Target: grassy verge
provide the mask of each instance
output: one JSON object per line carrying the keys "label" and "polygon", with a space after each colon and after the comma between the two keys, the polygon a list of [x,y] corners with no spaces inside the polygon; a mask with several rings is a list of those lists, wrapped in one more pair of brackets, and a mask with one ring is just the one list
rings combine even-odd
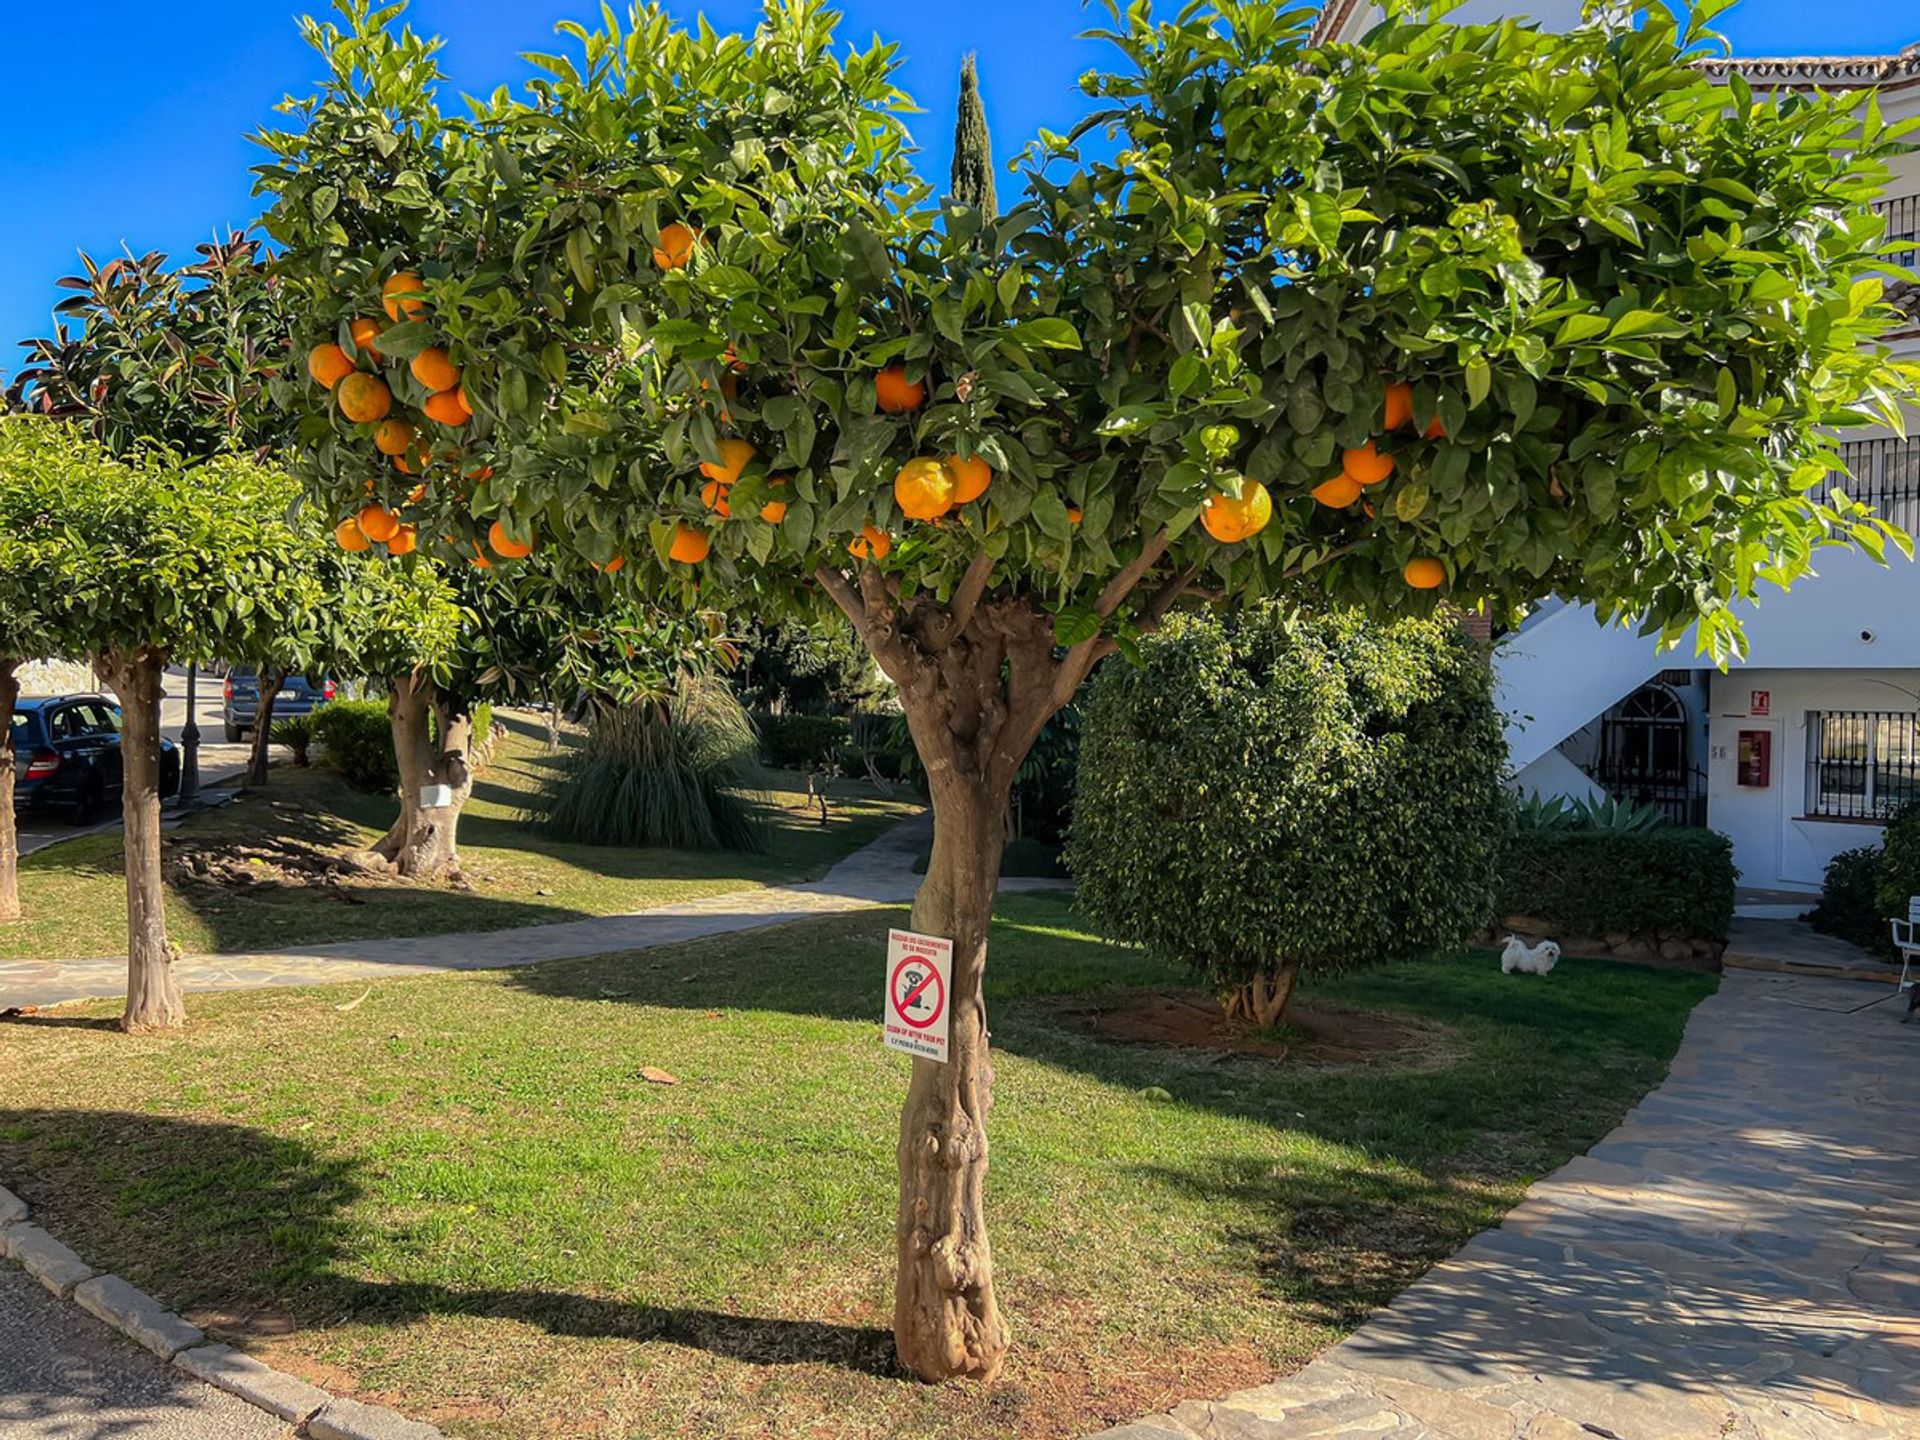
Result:
{"label": "grassy verge", "polygon": [[[1516,1200],[1527,1182],[1593,1142],[1659,1077],[1710,977],[1570,960],[1543,981],[1503,978],[1487,953],[1382,968],[1311,987],[1312,1003],[1391,1012],[1426,1037],[1415,1052],[1360,1067],[1320,1067],[1106,1043],[1067,1022],[1061,996],[1182,982],[1136,954],[1086,936],[1063,897],[1030,895],[1004,903],[991,966],[998,1081],[989,1213],[1015,1353],[997,1384],[930,1390],[893,1372],[888,1337],[896,1117],[908,1062],[877,1044],[886,911],[534,969],[386,982],[346,1012],[359,987],[197,996],[186,1032],[132,1040],[79,1021],[105,1005],[0,1027],[0,1173],[62,1238],[229,1337],[325,1383],[434,1419],[463,1440],[569,1436],[1065,1437],[1295,1367]],[[670,1071],[678,1085],[648,1084],[642,1066]]]}
{"label": "grassy verge", "polygon": [[[774,841],[766,854],[606,848],[556,843],[528,829],[517,817],[550,761],[540,727],[504,714],[511,731],[478,781],[460,822],[461,859],[472,889],[379,881],[327,883],[312,861],[371,843],[391,824],[397,802],[353,790],[327,770],[275,767],[269,786],[166,832],[165,842],[176,862],[190,853],[228,861],[227,874],[208,879],[170,864],[166,914],[172,939],[186,952],[244,951],[360,938],[493,929],[623,912],[761,885],[813,878],[917,808],[909,797],[885,801],[865,781],[840,782],[827,826],[805,813],[799,777],[776,774],[769,797]],[[24,920],[0,926],[0,959],[85,958],[125,954],[125,886],[121,835],[117,830],[73,838],[22,860],[19,880]]]}

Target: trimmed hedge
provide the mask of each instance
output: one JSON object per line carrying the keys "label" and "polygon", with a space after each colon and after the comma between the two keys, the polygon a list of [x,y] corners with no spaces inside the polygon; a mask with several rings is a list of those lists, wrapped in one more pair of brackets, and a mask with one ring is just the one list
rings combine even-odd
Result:
{"label": "trimmed hedge", "polygon": [[337,771],[354,788],[386,796],[398,790],[399,778],[387,701],[383,700],[335,700],[312,711],[313,739],[322,751],[325,763]]}
{"label": "trimmed hedge", "polygon": [[758,713],[753,718],[766,764],[776,769],[799,770],[844,760],[844,753],[852,741],[852,723],[844,716]]}
{"label": "trimmed hedge", "polygon": [[1734,910],[1737,875],[1730,839],[1716,832],[1686,827],[1641,832],[1518,830],[1509,838],[1502,867],[1497,914],[1539,917],[1561,936],[1602,937],[1610,935],[1725,941]]}
{"label": "trimmed hedge", "polygon": [[[1891,934],[1877,895],[1882,882],[1884,854],[1880,846],[1867,846],[1843,852],[1833,857],[1826,868],[1820,900],[1808,916],[1812,929],[1838,937],[1871,952],[1892,953]],[[1898,909],[1904,915],[1904,900]]]}

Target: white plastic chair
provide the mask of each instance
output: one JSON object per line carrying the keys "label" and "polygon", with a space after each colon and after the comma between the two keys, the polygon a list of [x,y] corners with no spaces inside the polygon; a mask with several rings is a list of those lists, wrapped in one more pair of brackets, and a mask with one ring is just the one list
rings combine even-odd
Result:
{"label": "white plastic chair", "polygon": [[1916,962],[1920,960],[1920,896],[1911,896],[1906,920],[1894,919],[1890,921],[1893,941],[1902,958],[1902,970],[1898,987],[1901,992],[1910,992],[1909,998],[1908,1019],[1920,1008],[1920,975],[1916,975]]}

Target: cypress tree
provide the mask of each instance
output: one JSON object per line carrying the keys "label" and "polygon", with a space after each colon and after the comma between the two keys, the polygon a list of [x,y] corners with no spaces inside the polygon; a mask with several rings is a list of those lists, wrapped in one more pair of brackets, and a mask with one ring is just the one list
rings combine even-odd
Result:
{"label": "cypress tree", "polygon": [[950,196],[953,201],[978,208],[988,219],[998,217],[990,137],[979,91],[975,56],[970,53],[963,60],[957,115]]}

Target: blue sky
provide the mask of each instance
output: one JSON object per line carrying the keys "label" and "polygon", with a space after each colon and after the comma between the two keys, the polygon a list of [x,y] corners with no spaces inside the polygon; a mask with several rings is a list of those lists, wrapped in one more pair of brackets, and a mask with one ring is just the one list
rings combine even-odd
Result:
{"label": "blue sky", "polygon": [[[306,93],[318,68],[295,32],[293,16],[326,5],[317,0],[90,0],[86,6],[11,5],[0,69],[0,325],[0,372],[13,369],[16,339],[46,333],[55,277],[76,270],[76,250],[163,249],[183,258],[216,227],[245,223],[255,212],[248,171],[257,154],[246,138],[285,93]],[[1106,47],[1074,37],[1099,15],[1074,0],[975,0],[939,5],[913,0],[842,0],[843,34],[863,41],[877,30],[902,46],[904,85],[929,112],[915,124],[929,177],[946,175],[959,60],[976,49],[997,157],[1004,162],[1043,126],[1064,131],[1086,108],[1074,81],[1088,66],[1107,63]],[[476,92],[521,79],[520,52],[551,47],[554,20],[598,15],[598,0],[415,0],[410,13],[416,28],[448,37],[446,63],[456,84]],[[1720,21],[1742,54],[1883,53],[1920,39],[1920,19],[1905,0],[1744,0]],[[747,28],[760,10],[758,0],[682,0],[674,9],[688,17],[702,9],[717,28]]]}

